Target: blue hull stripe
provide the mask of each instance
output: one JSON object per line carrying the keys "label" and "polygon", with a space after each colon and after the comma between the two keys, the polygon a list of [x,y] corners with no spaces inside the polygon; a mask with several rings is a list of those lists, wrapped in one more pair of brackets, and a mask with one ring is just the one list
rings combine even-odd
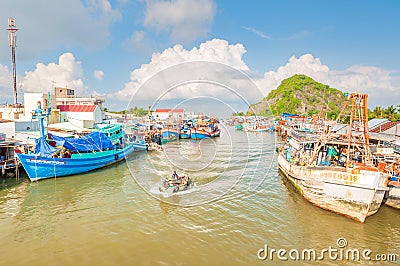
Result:
{"label": "blue hull stripe", "polygon": [[198,139],[209,138],[211,137],[207,134],[197,133],[192,133],[191,136],[192,139]]}
{"label": "blue hull stripe", "polygon": [[181,133],[180,136],[181,139],[191,138],[191,135],[189,134],[185,134]]}
{"label": "blue hull stripe", "polygon": [[147,145],[145,144],[137,144],[133,143],[132,145],[135,150],[147,150]]}
{"label": "blue hull stripe", "polygon": [[34,181],[48,178],[66,176],[82,173],[103,167],[125,159],[125,157],[130,155],[134,149],[131,144],[123,149],[110,154],[102,155],[102,152],[97,152],[93,158],[79,158],[75,159],[67,158],[58,158],[36,157],[34,155],[18,154],[18,157],[21,162],[31,181]]}

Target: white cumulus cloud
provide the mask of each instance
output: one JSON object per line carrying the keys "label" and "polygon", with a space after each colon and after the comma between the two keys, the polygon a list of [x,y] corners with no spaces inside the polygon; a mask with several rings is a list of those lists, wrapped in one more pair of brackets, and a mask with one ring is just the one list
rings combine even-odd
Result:
{"label": "white cumulus cloud", "polygon": [[31,92],[45,92],[52,91],[54,82],[55,86],[66,86],[75,89],[78,94],[83,93],[87,91],[87,87],[83,84],[83,70],[80,62],[75,60],[75,58],[72,53],[63,53],[59,58],[58,63],[50,63],[47,65],[40,63],[37,64],[35,70],[26,72],[22,82],[24,91]]}
{"label": "white cumulus cloud", "polygon": [[[245,74],[233,73],[238,70],[249,71],[248,67],[242,58],[246,51],[242,44],[229,44],[226,40],[213,39],[189,50],[184,49],[181,45],[176,45],[163,51],[162,53],[153,53],[150,63],[144,64],[138,69],[132,71],[130,77],[131,81],[127,83],[123,89],[116,93],[117,97],[122,100],[126,100],[135,95],[136,98],[147,99],[154,99],[166,92],[169,87],[190,80],[211,80],[226,84],[232,83],[235,76],[241,76],[235,81],[237,86],[243,79]],[[217,86],[216,84],[196,84],[192,83],[179,86],[172,92],[165,96],[167,99],[190,97],[198,93],[210,96],[222,96],[227,95],[227,90]],[[140,88],[151,78],[152,86],[146,84],[147,88]],[[209,62],[187,65],[184,64],[190,62],[202,62],[200,61]],[[139,88],[141,89],[137,95]]]}
{"label": "white cumulus cloud", "polygon": [[102,80],[104,76],[104,72],[101,70],[95,70],[94,73],[94,77],[98,80]]}
{"label": "white cumulus cloud", "polygon": [[144,26],[150,29],[153,29],[160,32],[167,32],[169,35],[171,40],[175,42],[189,42],[194,40],[197,38],[206,36],[213,22],[216,11],[216,3],[212,0],[174,0],[170,1],[148,0],[146,3],[146,9],[144,21]]}

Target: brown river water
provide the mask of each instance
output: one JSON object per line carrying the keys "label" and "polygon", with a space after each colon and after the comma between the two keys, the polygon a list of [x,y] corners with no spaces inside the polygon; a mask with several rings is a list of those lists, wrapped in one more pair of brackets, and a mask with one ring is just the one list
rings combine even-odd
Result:
{"label": "brown river water", "polygon": [[[220,138],[199,141],[187,140],[165,144],[163,152],[136,152],[124,162],[81,175],[33,182],[24,177],[17,181],[11,178],[2,181],[0,189],[0,265],[242,265],[317,264],[317,260],[324,265],[375,264],[384,265],[390,262],[345,259],[347,249],[370,250],[369,257],[375,259],[375,255],[395,254],[397,259],[393,264],[400,263],[400,211],[384,206],[364,224],[318,208],[304,200],[291,184],[278,172],[275,149],[276,138],[274,133],[245,133],[229,127],[223,130]],[[188,190],[169,197],[158,192],[158,183],[163,176],[170,175],[173,170],[189,176],[195,185]],[[314,249],[318,257],[309,259],[301,257],[304,249]],[[287,251],[280,258],[271,249]],[[336,249],[338,253],[321,252],[325,249]],[[300,255],[296,258],[296,249]],[[267,251],[269,255],[263,260]]]}

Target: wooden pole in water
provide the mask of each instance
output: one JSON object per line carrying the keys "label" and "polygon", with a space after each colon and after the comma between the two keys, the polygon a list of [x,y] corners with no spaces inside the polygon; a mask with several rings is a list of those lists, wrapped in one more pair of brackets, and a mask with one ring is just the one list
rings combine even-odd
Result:
{"label": "wooden pole in water", "polygon": [[18,158],[14,158],[15,172],[16,181],[17,180],[19,180],[19,165]]}

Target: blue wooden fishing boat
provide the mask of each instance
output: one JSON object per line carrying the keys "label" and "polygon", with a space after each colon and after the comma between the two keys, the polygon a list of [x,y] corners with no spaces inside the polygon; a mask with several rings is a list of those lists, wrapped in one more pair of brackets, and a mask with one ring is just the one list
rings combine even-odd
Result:
{"label": "blue wooden fishing boat", "polygon": [[179,130],[177,127],[177,125],[167,125],[162,128],[161,133],[162,138],[161,139],[161,143],[165,143],[173,141],[179,139]]}
{"label": "blue wooden fishing boat", "polygon": [[130,143],[133,147],[135,151],[146,151],[148,150],[148,146],[150,146],[144,141],[146,140],[137,140],[135,141],[134,141]]}
{"label": "blue wooden fishing boat", "polygon": [[70,158],[68,157],[63,158],[55,157],[52,155],[57,149],[52,147],[42,138],[41,137],[37,143],[41,143],[42,147],[48,145],[45,149],[48,149],[52,153],[41,153],[36,150],[34,154],[18,154],[18,157],[26,172],[31,181],[35,181],[48,178],[67,176],[86,172],[110,165],[117,162],[125,159],[128,155],[132,153],[134,149],[130,143],[123,148],[100,151],[93,151],[85,153],[78,153],[72,154]]}
{"label": "blue wooden fishing boat", "polygon": [[161,134],[163,139],[171,139],[173,138],[178,139],[179,137],[179,130],[175,128],[171,127],[166,127],[161,130]]}
{"label": "blue wooden fishing boat", "polygon": [[198,139],[211,138],[210,133],[203,129],[198,127],[196,127],[192,129],[191,134],[191,138],[194,139]]}
{"label": "blue wooden fishing boat", "polygon": [[180,132],[179,137],[182,139],[187,139],[191,138],[191,128],[187,127],[185,127],[181,129]]}
{"label": "blue wooden fishing boat", "polygon": [[41,137],[35,140],[36,144],[34,153],[26,154],[19,153],[18,157],[28,176],[31,181],[35,181],[48,178],[66,176],[82,173],[110,165],[124,159],[134,151],[132,144],[126,143],[121,138],[115,145],[103,132],[97,131],[93,132],[81,138],[65,138],[49,134],[49,140],[45,139],[43,120],[50,112],[43,114],[40,104],[35,111],[35,117],[39,119],[40,131]]}
{"label": "blue wooden fishing boat", "polygon": [[192,129],[191,134],[191,138],[194,139],[201,139],[215,137],[219,137],[221,132],[217,125],[217,122],[214,118],[213,120],[207,121],[201,120],[203,121],[198,121],[196,122],[196,126]]}

